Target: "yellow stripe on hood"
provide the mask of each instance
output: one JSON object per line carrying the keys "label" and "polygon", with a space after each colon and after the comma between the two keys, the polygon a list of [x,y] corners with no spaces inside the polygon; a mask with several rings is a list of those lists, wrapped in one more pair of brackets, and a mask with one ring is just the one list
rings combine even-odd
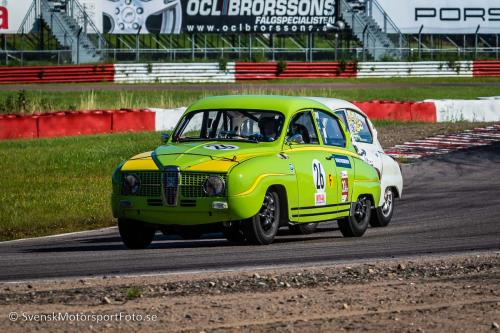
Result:
{"label": "yellow stripe on hood", "polygon": [[154,171],[159,170],[156,164],[151,157],[152,152],[148,152],[140,154],[135,156],[129,160],[122,166],[121,171]]}

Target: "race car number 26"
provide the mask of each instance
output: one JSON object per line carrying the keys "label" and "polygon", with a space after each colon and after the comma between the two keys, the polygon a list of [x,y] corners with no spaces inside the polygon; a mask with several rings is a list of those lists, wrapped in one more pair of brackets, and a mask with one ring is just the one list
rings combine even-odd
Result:
{"label": "race car number 26", "polygon": [[321,192],[325,189],[325,172],[323,167],[321,163],[317,160],[313,160],[312,168],[314,181],[317,190]]}

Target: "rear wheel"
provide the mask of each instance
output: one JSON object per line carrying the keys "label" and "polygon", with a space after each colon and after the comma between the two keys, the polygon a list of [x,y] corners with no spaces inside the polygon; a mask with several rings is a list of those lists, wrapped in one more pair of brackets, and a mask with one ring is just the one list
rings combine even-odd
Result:
{"label": "rear wheel", "polygon": [[291,233],[293,234],[300,235],[304,235],[311,234],[315,232],[318,225],[318,223],[308,223],[304,224],[300,224],[290,225],[288,227]]}
{"label": "rear wheel", "polygon": [[344,237],[361,237],[365,232],[368,226],[370,220],[371,214],[371,199],[365,196],[360,196],[354,206],[351,216],[338,220],[338,225],[341,232]]}
{"label": "rear wheel", "polygon": [[373,210],[372,215],[370,221],[370,225],[373,227],[384,227],[388,225],[392,218],[394,210],[394,202],[395,194],[393,188],[386,188],[384,195],[384,204],[381,206]]}
{"label": "rear wheel", "polygon": [[118,226],[120,235],[123,242],[126,247],[130,249],[144,249],[148,247],[151,243],[154,237],[156,231],[154,228],[144,224],[144,223],[138,221],[125,219],[118,219]]}
{"label": "rear wheel", "polygon": [[261,209],[255,216],[241,223],[243,234],[249,243],[260,245],[267,245],[272,243],[279,227],[280,215],[280,202],[278,194],[270,188],[266,193]]}

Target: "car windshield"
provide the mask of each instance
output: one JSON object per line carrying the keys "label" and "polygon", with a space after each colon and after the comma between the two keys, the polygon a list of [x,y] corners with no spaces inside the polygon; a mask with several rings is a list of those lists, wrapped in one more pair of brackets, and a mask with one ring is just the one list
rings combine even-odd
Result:
{"label": "car windshield", "polygon": [[174,135],[174,141],[198,141],[209,140],[232,141],[267,142],[272,142],[278,139],[282,130],[284,121],[284,116],[278,112],[255,110],[207,110],[189,113],[181,120],[180,125]]}

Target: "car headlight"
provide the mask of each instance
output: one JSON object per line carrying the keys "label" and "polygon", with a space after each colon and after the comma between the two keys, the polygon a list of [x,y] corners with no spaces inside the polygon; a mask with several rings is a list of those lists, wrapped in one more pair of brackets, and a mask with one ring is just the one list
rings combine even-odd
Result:
{"label": "car headlight", "polygon": [[133,174],[132,174],[125,176],[123,180],[122,187],[123,194],[127,195],[132,194],[136,194],[139,192],[140,188],[140,180],[138,176]]}
{"label": "car headlight", "polygon": [[225,182],[223,178],[219,176],[209,176],[205,181],[203,185],[203,188],[205,192],[208,196],[214,196],[221,195],[225,190]]}

